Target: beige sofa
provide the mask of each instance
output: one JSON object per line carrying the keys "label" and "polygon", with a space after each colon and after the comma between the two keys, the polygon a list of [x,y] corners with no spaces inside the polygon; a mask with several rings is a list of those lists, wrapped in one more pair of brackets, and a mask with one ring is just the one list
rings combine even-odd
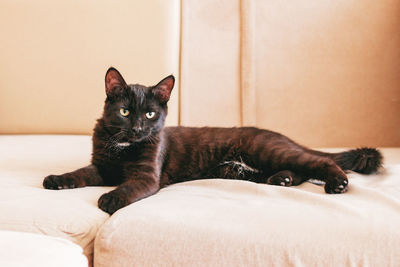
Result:
{"label": "beige sofa", "polygon": [[162,190],[156,195],[122,209],[105,222],[98,232],[95,242],[95,266],[278,266],[397,266],[400,260],[400,231],[398,226],[400,222],[400,149],[383,151],[388,161],[385,174],[366,177],[350,173],[350,190],[344,195],[325,195],[323,187],[308,183],[290,188],[257,184],[245,181],[213,180],[202,180],[173,185]]}
{"label": "beige sofa", "polygon": [[88,260],[82,252],[82,248],[68,240],[47,235],[13,231],[0,231],[0,257],[1,266],[13,267],[16,266],[31,266],[52,267],[56,266],[61,267],[68,267],[72,266],[77,267],[81,267],[88,266]]}
{"label": "beige sofa", "polygon": [[[399,56],[400,38],[397,11],[400,6],[399,0],[367,1],[321,1],[317,3],[244,0],[239,1],[183,0],[125,1],[117,3],[106,1],[53,2],[41,0],[37,1],[0,1],[0,24],[3,35],[0,68],[0,231],[0,265],[30,266],[52,266],[57,257],[64,266],[72,265],[64,258],[67,254],[74,266],[221,266],[355,266],[394,266],[399,262],[400,158],[400,103]],[[254,125],[279,131],[310,147],[339,147],[380,146],[386,158],[384,172],[368,177],[350,173],[350,189],[346,194],[334,196],[324,194],[322,187],[309,183],[290,188],[260,185],[243,181],[211,180],[196,181],[170,186],[153,196],[122,209],[111,217],[97,208],[97,198],[112,187],[94,187],[57,191],[44,190],[41,184],[44,176],[73,170],[89,163],[91,150],[90,134],[96,119],[100,116],[104,97],[104,73],[109,65],[117,66],[128,82],[153,84],[172,72],[178,78],[170,104],[168,124],[233,126]],[[45,261],[47,252],[55,256]],[[84,254],[89,261],[81,261]]]}
{"label": "beige sofa", "polygon": [[[9,259],[10,254],[17,248],[22,261],[17,257],[12,258],[25,267],[30,258],[30,266],[52,266],[58,250],[60,256],[58,266],[68,266],[67,256],[73,262],[82,262],[82,251],[95,266],[357,266],[395,266],[400,260],[398,249],[400,245],[400,149],[382,149],[386,158],[385,171],[381,174],[369,176],[350,174],[350,190],[344,195],[326,195],[322,186],[309,183],[290,188],[251,183],[246,181],[212,180],[202,180],[173,185],[163,189],[155,195],[140,201],[118,211],[111,217],[97,208],[97,198],[112,187],[92,187],[55,191],[42,189],[42,178],[49,173],[62,173],[86,164],[90,161],[91,141],[90,136],[62,136],[36,135],[0,136],[0,213],[0,230],[33,233],[66,239],[82,247],[80,251],[68,244],[59,245],[59,241],[25,238],[10,235],[0,240],[0,265],[5,266],[3,259]],[[36,259],[29,246],[53,256],[34,265]],[[17,241],[20,245],[11,245]]]}

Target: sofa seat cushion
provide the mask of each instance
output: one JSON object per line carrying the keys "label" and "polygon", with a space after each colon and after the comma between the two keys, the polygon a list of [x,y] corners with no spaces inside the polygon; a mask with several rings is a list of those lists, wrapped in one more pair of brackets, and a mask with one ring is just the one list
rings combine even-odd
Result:
{"label": "sofa seat cushion", "polygon": [[94,239],[98,229],[109,216],[97,207],[97,201],[100,196],[111,189],[106,187],[91,187],[63,190],[47,190],[42,187],[43,178],[50,174],[60,174],[71,171],[89,164],[91,151],[91,136],[46,136],[42,135],[14,136],[2,135],[0,141],[0,230],[7,230],[36,233],[65,238],[81,246],[90,261],[92,257]]}
{"label": "sofa seat cushion", "polygon": [[66,239],[58,238],[37,234],[8,231],[0,231],[0,266],[17,267],[35,266],[46,267],[68,267],[72,266],[77,267],[88,267],[88,260],[85,256],[81,247]]}
{"label": "sofa seat cushion", "polygon": [[400,149],[387,149],[383,152],[387,159],[386,169],[382,174],[367,176],[351,173],[349,190],[346,194],[333,195],[325,194],[323,186],[307,183],[293,187],[281,187],[249,182],[216,179],[212,180],[199,180],[172,185],[163,189],[155,195],[132,204],[116,212],[100,229],[95,241],[95,266],[284,266],[391,266],[400,262]]}

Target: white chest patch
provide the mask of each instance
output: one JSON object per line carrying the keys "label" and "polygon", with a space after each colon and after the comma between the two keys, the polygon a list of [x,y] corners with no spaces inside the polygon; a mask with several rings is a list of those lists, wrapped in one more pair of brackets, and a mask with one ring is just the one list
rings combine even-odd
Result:
{"label": "white chest patch", "polygon": [[124,142],[116,144],[120,147],[126,147],[130,146],[130,143],[128,142]]}

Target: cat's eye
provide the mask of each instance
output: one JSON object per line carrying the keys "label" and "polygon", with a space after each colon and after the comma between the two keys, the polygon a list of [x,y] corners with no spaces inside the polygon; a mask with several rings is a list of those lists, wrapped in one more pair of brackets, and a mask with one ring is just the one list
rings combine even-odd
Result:
{"label": "cat's eye", "polygon": [[120,108],[120,114],[125,117],[127,117],[130,113],[128,109],[124,108]]}
{"label": "cat's eye", "polygon": [[152,111],[151,111],[149,112],[148,112],[145,114],[147,119],[151,119],[154,118],[154,117],[156,113]]}

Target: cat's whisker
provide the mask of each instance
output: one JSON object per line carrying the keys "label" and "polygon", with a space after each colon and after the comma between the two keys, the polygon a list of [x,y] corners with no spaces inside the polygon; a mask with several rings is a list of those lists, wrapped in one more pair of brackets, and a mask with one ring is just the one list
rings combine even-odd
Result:
{"label": "cat's whisker", "polygon": [[147,137],[147,138],[151,144],[156,144],[157,142],[154,137],[150,135],[150,136]]}
{"label": "cat's whisker", "polygon": [[122,148],[118,146],[119,140],[121,136],[127,133],[128,132],[124,129],[121,129],[120,131],[111,136],[107,142],[106,147],[109,152],[117,152],[121,151]]}

